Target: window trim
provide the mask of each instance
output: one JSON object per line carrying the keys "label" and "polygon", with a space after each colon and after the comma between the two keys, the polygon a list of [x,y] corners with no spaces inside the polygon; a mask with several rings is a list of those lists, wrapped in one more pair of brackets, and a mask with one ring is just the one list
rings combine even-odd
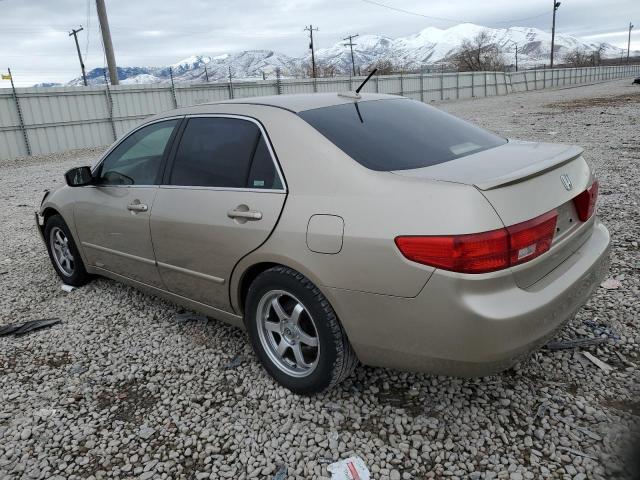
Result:
{"label": "window trim", "polygon": [[[166,164],[163,176],[158,186],[163,189],[178,189],[201,190],[224,191],[237,191],[263,193],[287,193],[288,189],[286,181],[278,159],[265,128],[263,124],[256,118],[245,115],[237,114],[199,113],[197,114],[188,114],[184,116],[184,120],[179,128],[179,134],[174,138],[172,147],[168,158]],[[203,186],[171,185],[168,183],[175,163],[175,158],[185,129],[189,119],[194,119],[196,118],[223,118],[244,120],[254,123],[258,128],[265,141],[269,154],[282,185],[282,189],[266,189],[243,187],[223,187]]]}
{"label": "window trim", "polygon": [[161,160],[158,174],[155,183],[151,184],[117,185],[88,185],[85,187],[96,188],[105,188],[109,187],[122,188],[143,188],[158,187],[161,181],[165,166],[171,154],[177,135],[181,128],[184,122],[185,115],[175,115],[158,119],[141,124],[136,127],[111,145],[98,161],[91,169],[92,174],[96,174],[101,169],[104,162],[117,147],[131,136],[141,129],[157,123],[173,120],[178,120],[165,148],[167,152]]}

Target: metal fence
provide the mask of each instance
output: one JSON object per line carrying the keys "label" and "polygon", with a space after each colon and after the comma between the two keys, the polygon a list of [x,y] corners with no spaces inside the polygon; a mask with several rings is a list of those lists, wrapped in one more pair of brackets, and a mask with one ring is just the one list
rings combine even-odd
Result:
{"label": "metal fence", "polygon": [[[354,90],[365,77],[352,78],[290,79],[230,83],[97,86],[89,87],[38,87],[0,90],[0,158],[14,158],[31,154],[44,154],[74,149],[107,145],[152,114],[178,107],[213,101],[254,96]],[[640,65],[531,70],[516,72],[473,72],[376,76],[369,81],[363,91],[401,95],[426,102],[486,97],[524,91],[603,81],[640,74]]]}

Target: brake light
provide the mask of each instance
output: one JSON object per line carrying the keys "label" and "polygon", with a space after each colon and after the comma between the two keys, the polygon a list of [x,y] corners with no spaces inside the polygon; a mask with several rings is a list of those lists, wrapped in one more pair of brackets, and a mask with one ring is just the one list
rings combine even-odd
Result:
{"label": "brake light", "polygon": [[437,236],[397,236],[395,242],[401,253],[408,259],[423,264],[447,270],[463,273],[484,273],[500,270],[529,261],[548,251],[551,245],[557,220],[557,211],[553,210],[531,220],[507,227],[486,232],[472,234]]}
{"label": "brake light", "polygon": [[595,210],[598,195],[599,187],[597,179],[589,188],[573,198],[574,203],[579,219],[584,222],[588,220],[593,214]]}

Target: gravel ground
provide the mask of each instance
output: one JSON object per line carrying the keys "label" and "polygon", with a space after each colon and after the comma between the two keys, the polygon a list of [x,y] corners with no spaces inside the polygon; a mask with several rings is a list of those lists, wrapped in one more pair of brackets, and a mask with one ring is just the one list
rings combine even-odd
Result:
{"label": "gravel ground", "polygon": [[[176,322],[177,306],[103,278],[68,294],[62,291],[33,225],[33,211],[43,189],[62,182],[61,174],[70,167],[93,162],[100,150],[75,152],[0,163],[0,291],[0,324],[57,316],[63,323],[25,336],[0,338],[0,478],[272,478],[286,464],[289,479],[328,477],[327,465],[337,459],[359,454],[376,478],[569,478],[626,478],[624,443],[638,421],[639,306],[638,243],[640,236],[640,210],[638,206],[640,89],[626,80],[589,86],[443,104],[442,108],[509,137],[580,144],[597,167],[602,184],[599,211],[614,236],[610,288],[601,288],[557,338],[605,337],[607,344],[559,351],[543,350],[501,375],[475,379],[458,379],[359,367],[354,376],[331,392],[310,398],[297,397],[267,378],[251,351],[244,332],[215,321]],[[579,353],[586,350],[612,367],[607,374]]]}

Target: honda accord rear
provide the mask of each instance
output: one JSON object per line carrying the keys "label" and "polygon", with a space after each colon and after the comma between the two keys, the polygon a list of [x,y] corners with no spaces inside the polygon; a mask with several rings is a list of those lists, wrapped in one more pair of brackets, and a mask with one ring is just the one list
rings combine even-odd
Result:
{"label": "honda accord rear", "polygon": [[419,102],[386,94],[330,93],[238,99],[177,109],[151,118],[118,141],[93,168],[79,167],[66,174],[67,185],[46,195],[36,216],[54,267],[65,283],[81,286],[95,273],[122,281],[246,329],[258,359],[277,381],[297,393],[308,394],[324,390],[346,378],[359,362],[369,365],[456,375],[481,375],[504,369],[553,335],[587,300],[608,268],[609,233],[596,216],[598,181],[579,147],[507,140]]}

